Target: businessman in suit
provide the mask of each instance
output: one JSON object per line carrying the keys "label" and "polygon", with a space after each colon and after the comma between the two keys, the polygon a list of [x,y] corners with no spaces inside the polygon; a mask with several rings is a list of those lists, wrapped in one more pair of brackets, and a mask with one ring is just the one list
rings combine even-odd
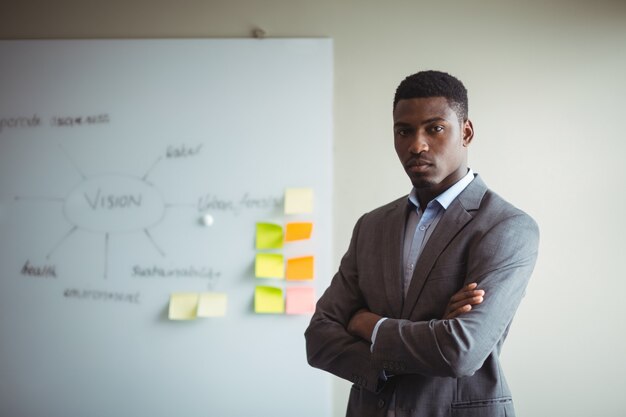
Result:
{"label": "businessman in suit", "polygon": [[424,71],[407,77],[397,88],[393,104],[394,141],[397,154],[413,186],[410,194],[366,214],[358,220],[348,249],[332,282],[320,299],[305,335],[308,361],[312,365],[353,382],[346,416],[415,417],[471,417],[514,416],[512,398],[499,361],[499,354],[517,308],[523,296],[536,260],[539,235],[537,225],[530,217],[495,194],[467,165],[467,149],[474,136],[473,126],[467,115],[467,91],[461,82],[448,74],[435,71]]}

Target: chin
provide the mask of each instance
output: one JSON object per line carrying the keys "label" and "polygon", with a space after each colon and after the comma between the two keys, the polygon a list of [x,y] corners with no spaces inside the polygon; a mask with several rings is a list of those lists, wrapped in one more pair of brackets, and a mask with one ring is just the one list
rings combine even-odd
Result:
{"label": "chin", "polygon": [[417,189],[431,188],[432,187],[436,185],[437,183],[431,179],[423,177],[415,178],[416,177],[411,177],[411,181],[413,186]]}

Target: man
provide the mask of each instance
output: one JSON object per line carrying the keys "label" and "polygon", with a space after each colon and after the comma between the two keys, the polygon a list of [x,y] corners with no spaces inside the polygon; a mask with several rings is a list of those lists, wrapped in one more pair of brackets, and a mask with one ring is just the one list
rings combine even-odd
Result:
{"label": "man", "polygon": [[397,88],[393,110],[395,150],[414,187],[410,194],[362,216],[355,226],[350,245],[330,286],[317,303],[316,311],[305,334],[309,364],[354,382],[346,415],[363,417],[514,416],[512,399],[499,362],[499,353],[536,261],[539,234],[535,221],[488,189],[481,179],[467,167],[467,149],[474,136],[473,126],[467,115],[467,91],[460,81],[446,73],[427,70],[407,77]]}

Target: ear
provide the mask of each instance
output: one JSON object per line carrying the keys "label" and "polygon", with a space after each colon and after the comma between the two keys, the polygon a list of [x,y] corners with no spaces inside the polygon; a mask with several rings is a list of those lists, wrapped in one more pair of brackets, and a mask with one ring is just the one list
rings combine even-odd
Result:
{"label": "ear", "polygon": [[471,120],[467,119],[462,125],[463,145],[465,147],[469,146],[473,138],[474,134],[474,129]]}

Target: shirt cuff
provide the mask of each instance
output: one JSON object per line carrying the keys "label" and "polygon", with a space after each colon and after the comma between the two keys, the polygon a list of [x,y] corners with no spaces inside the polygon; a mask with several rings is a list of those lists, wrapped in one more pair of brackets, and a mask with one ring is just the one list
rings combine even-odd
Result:
{"label": "shirt cuff", "polygon": [[374,328],[372,333],[371,340],[372,342],[370,348],[370,352],[373,352],[375,341],[377,334],[379,328],[383,321],[384,322],[387,318],[385,317],[381,317],[383,318],[379,319]]}

